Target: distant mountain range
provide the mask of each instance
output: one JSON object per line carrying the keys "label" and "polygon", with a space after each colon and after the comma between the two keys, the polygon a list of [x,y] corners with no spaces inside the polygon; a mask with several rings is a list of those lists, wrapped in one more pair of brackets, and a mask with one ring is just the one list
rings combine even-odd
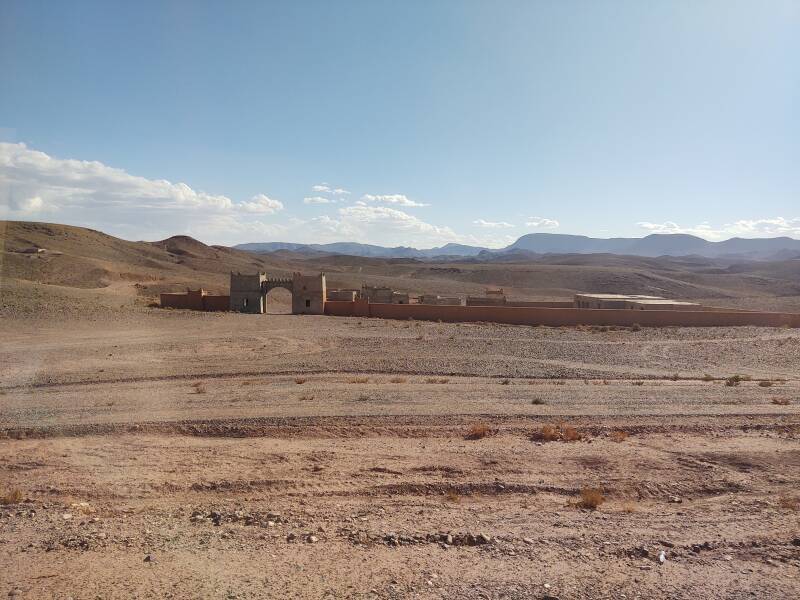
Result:
{"label": "distant mountain range", "polygon": [[663,256],[681,256],[726,257],[761,260],[800,258],[800,240],[784,237],[748,239],[734,238],[718,242],[711,242],[695,236],[684,234],[652,234],[642,238],[594,238],[585,236],[547,233],[535,233],[522,236],[517,241],[503,249],[492,249],[453,243],[431,249],[419,249],[408,247],[387,247],[349,242],[322,244],[302,244],[275,242],[239,244],[236,249],[258,253],[266,253],[285,250],[303,254],[335,254],[379,258],[408,258],[429,259],[439,257],[457,257],[498,258],[505,254],[589,254],[600,253],[652,257]]}

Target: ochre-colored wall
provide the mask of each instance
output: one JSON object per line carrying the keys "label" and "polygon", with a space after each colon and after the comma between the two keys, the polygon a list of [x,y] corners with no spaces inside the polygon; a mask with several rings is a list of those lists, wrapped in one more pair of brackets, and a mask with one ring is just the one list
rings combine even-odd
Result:
{"label": "ochre-colored wall", "polygon": [[206,295],[203,299],[203,306],[205,311],[230,311],[230,295]]}
{"label": "ochre-colored wall", "polygon": [[745,325],[778,327],[783,326],[800,327],[800,314],[786,313],[687,311],[673,311],[659,310],[635,311],[620,309],[598,309],[460,306],[372,304],[362,301],[350,302],[326,302],[325,314],[340,316],[358,316],[397,319],[438,320],[452,322],[480,321],[516,324],[559,326],[566,325],[606,325],[629,326],[636,324],[643,326],[740,326]]}

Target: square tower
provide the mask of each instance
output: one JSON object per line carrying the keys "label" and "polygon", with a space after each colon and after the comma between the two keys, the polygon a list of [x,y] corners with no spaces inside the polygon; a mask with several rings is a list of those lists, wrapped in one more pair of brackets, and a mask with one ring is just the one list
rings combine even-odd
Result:
{"label": "square tower", "polygon": [[262,285],[266,280],[266,273],[248,274],[235,273],[231,272],[230,287],[230,311],[258,314],[264,314],[266,309],[265,295]]}
{"label": "square tower", "polygon": [[324,272],[317,275],[305,276],[300,273],[293,273],[292,294],[292,314],[324,314],[324,307],[326,296],[326,284]]}

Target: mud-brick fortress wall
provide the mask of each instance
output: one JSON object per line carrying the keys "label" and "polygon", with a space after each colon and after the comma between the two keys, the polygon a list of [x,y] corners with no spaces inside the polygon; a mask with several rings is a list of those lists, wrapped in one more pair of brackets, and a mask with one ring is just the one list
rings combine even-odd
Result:
{"label": "mud-brick fortress wall", "polygon": [[201,289],[199,290],[190,290],[185,293],[164,293],[160,294],[160,305],[164,308],[186,309],[206,311],[225,311],[229,310],[230,298],[228,295],[210,295]]}
{"label": "mud-brick fortress wall", "polygon": [[629,326],[636,324],[649,327],[670,326],[739,326],[800,327],[800,314],[745,311],[712,311],[708,310],[690,311],[657,310],[637,311],[622,309],[584,309],[568,308],[461,306],[372,304],[362,299],[354,302],[340,301],[329,301],[325,303],[325,314],[340,316],[374,317],[392,319],[410,319],[455,322],[493,322],[513,324],[557,326],[594,325]]}

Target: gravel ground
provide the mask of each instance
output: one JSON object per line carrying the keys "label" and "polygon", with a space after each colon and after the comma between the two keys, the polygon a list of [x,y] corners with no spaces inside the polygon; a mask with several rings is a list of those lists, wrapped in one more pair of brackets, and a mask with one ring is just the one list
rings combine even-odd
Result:
{"label": "gravel ground", "polygon": [[[15,598],[546,598],[795,598],[800,587],[800,331],[762,328],[589,330],[314,317],[207,314],[139,308],[102,298],[87,311],[23,312],[10,300],[0,324],[0,487],[6,504],[0,507],[0,592]],[[604,501],[592,510],[590,491],[597,489]],[[725,383],[735,373],[746,377],[735,385]]]}

